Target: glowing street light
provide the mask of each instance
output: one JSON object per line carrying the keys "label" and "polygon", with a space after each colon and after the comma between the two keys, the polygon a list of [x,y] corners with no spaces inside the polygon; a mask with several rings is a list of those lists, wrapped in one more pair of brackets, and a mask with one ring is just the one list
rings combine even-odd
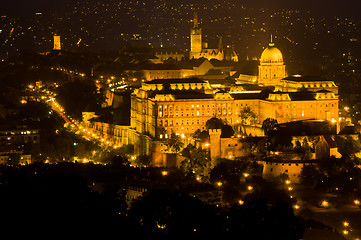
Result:
{"label": "glowing street light", "polygon": [[325,200],[323,202],[322,200],[321,206],[324,207],[329,207],[329,202]]}
{"label": "glowing street light", "polygon": [[247,188],[249,191],[253,190],[253,186],[249,185]]}

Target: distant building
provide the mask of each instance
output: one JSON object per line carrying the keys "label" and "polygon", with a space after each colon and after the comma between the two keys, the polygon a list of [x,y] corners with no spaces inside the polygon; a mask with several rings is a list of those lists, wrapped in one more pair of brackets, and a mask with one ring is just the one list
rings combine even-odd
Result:
{"label": "distant building", "polygon": [[31,154],[25,154],[24,151],[26,145],[36,144],[40,143],[40,137],[38,129],[29,129],[25,127],[17,128],[19,129],[14,129],[4,130],[0,131],[0,164],[8,164],[12,161],[15,161],[21,164],[27,164],[31,163]]}
{"label": "distant building", "polygon": [[[202,201],[202,202],[216,206],[221,206],[224,204],[223,199],[223,192],[209,185],[205,185],[201,184],[203,185],[185,186],[183,190],[188,193],[191,197],[195,197]],[[133,202],[137,199],[145,195],[149,191],[152,189],[150,187],[130,186],[129,186],[124,188],[126,192],[126,201],[129,207],[130,207]]]}
{"label": "distant building", "polygon": [[168,47],[170,48],[155,48],[154,51],[156,57],[162,62],[171,59],[178,61],[180,61],[184,59],[185,57],[185,53],[180,50],[176,48],[172,47]]}
{"label": "distant building", "polygon": [[61,49],[61,40],[60,36],[56,35],[54,36],[53,37],[54,41],[54,45],[53,50],[56,51],[60,51]]}

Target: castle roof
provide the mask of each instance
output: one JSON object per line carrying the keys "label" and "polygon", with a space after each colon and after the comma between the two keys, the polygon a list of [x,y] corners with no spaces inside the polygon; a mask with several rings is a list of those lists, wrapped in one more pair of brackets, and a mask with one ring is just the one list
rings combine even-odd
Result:
{"label": "castle roof", "polygon": [[271,42],[269,45],[262,53],[260,60],[261,63],[283,63],[283,56],[280,50],[273,45],[275,44]]}
{"label": "castle roof", "polygon": [[183,83],[206,83],[206,82],[200,79],[195,77],[190,77],[192,78],[183,78],[165,79],[156,79],[146,82],[146,84],[166,84]]}
{"label": "castle roof", "polygon": [[328,80],[321,77],[313,76],[294,75],[281,79],[284,80],[285,80],[297,82],[319,82],[326,81],[330,81],[332,80]]}

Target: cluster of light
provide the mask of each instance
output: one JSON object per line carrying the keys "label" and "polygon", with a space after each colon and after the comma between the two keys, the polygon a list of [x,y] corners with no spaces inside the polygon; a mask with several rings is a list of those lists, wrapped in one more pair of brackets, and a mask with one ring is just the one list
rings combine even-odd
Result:
{"label": "cluster of light", "polygon": [[321,205],[324,207],[328,207],[329,206],[329,202],[325,200],[323,201],[322,201]]}
{"label": "cluster of light", "polygon": [[295,207],[293,208],[297,210],[300,209],[300,206],[297,204],[296,204],[292,207]]}

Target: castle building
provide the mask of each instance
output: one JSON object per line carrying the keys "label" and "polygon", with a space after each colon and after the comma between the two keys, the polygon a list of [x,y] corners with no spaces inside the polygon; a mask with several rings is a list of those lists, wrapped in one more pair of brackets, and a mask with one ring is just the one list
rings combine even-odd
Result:
{"label": "castle building", "polygon": [[238,57],[235,51],[229,46],[223,47],[222,37],[219,37],[219,41],[218,48],[212,49],[208,47],[206,43],[202,42],[202,29],[199,27],[197,13],[194,13],[193,26],[190,32],[190,50],[189,57],[190,59],[195,58],[193,59],[205,58],[209,60],[216,59],[222,61],[224,60],[238,62]]}
{"label": "castle building", "polygon": [[[252,112],[255,117],[254,121],[256,126],[260,126],[265,119],[270,118],[276,119],[280,123],[311,119],[328,121],[337,124],[339,116],[338,103],[338,89],[333,81],[297,76],[285,77],[286,73],[282,53],[272,43],[262,53],[259,69],[258,85],[253,83],[233,85],[229,90],[220,90],[211,86],[209,82],[195,77],[189,78],[154,79],[143,83],[141,87],[135,90],[131,96],[131,116],[128,134],[129,143],[135,143],[135,154],[140,155],[150,155],[154,149],[153,144],[155,140],[168,137],[173,132],[186,140],[197,130],[205,130],[205,124],[210,118],[215,117],[221,119],[226,123],[232,126],[235,130],[239,130],[243,121],[242,112],[246,109]],[[270,91],[269,85],[276,90]]]}

